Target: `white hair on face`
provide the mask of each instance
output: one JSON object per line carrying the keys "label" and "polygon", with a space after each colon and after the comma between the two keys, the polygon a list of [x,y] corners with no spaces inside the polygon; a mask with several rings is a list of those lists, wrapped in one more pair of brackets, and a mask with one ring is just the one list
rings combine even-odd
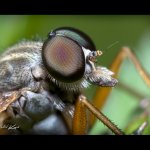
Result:
{"label": "white hair on face", "polygon": [[69,83],[62,82],[55,79],[49,74],[49,79],[57,85],[57,86],[69,91],[80,91],[82,89],[87,88],[90,84],[87,80],[83,78],[75,82]]}

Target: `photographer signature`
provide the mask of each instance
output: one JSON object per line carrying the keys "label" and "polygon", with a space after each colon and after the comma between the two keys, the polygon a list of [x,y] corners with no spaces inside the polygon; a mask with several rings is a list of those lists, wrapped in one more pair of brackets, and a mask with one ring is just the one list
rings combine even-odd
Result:
{"label": "photographer signature", "polygon": [[3,128],[10,130],[15,130],[19,128],[20,127],[15,124],[12,125],[10,124],[7,125],[4,125],[0,126],[0,128],[1,128],[5,129]]}

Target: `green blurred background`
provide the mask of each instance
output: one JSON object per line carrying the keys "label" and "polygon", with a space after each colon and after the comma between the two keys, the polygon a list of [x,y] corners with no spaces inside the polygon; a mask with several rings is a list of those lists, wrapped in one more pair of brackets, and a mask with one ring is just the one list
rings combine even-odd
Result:
{"label": "green blurred background", "polygon": [[[32,40],[35,38],[40,37],[41,39],[45,39],[50,31],[55,28],[65,26],[69,26],[77,28],[83,31],[89,35],[93,40],[97,48],[98,49],[103,50],[104,54],[98,59],[98,64],[104,66],[109,67],[111,63],[122,46],[128,46],[133,50],[143,66],[144,66],[145,70],[150,73],[150,67],[149,69],[150,61],[150,16],[148,15],[143,16],[139,15],[131,16],[133,15],[67,15],[5,15],[0,15],[0,52],[4,51],[8,47],[24,39]],[[139,104],[139,100],[146,98],[150,98],[150,94],[149,89],[140,77],[132,64],[130,60],[126,60],[122,65],[120,71],[118,79],[120,84],[113,89],[102,111],[122,129],[124,130],[131,121],[139,114],[136,110]],[[103,134],[107,129],[100,121],[96,121],[96,122],[89,134]],[[91,87],[85,91],[85,93],[89,99],[92,99],[94,93],[97,87]],[[135,94],[130,90],[126,90],[122,87],[127,86],[139,94]],[[149,130],[144,134],[150,134]]]}

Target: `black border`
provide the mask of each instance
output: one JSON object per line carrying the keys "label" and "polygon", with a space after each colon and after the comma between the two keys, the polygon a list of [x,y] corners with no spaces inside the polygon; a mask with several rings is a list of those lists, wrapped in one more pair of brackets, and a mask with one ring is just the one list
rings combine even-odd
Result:
{"label": "black border", "polygon": [[92,150],[103,149],[109,148],[107,149],[130,149],[133,145],[133,149],[136,149],[136,147],[143,149],[149,147],[149,136],[136,136],[132,135],[128,136],[113,136],[115,135],[109,136],[103,136],[105,135],[97,136],[63,136],[65,135],[57,136],[56,135],[50,136],[43,136],[33,135],[27,136],[29,135],[25,135],[21,136],[0,136],[0,143],[4,143],[0,145],[2,146],[0,147],[4,146],[5,149],[10,146],[11,149],[14,148],[16,149],[17,147],[20,149],[24,148],[25,149],[31,149],[31,145],[32,145],[34,149],[38,148],[41,146],[42,149],[46,148],[47,149],[67,149],[71,150],[72,149],[76,150],[81,149],[88,149]]}
{"label": "black border", "polygon": [[148,1],[130,1],[126,0],[122,1],[98,0],[66,0],[68,1],[60,0],[36,0],[38,1],[32,0],[34,1],[28,0],[16,0],[11,1],[5,0],[6,1],[1,1],[0,6],[0,14],[60,14],[70,14],[68,15],[77,14],[85,14],[90,15],[94,14],[94,15],[98,14],[121,15],[128,15],[132,14],[132,15],[136,14],[141,15],[150,14],[150,11]]}

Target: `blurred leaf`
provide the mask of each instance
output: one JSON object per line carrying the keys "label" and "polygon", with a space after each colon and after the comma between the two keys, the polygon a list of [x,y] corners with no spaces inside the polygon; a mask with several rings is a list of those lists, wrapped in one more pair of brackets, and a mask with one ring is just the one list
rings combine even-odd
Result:
{"label": "blurred leaf", "polygon": [[[133,119],[134,119],[133,115],[131,115],[134,110],[139,107],[139,102],[141,97],[146,98],[150,98],[150,93],[149,91],[150,89],[142,79],[132,63],[128,59],[123,62],[123,63],[120,69],[119,78],[119,82],[125,86],[129,87],[129,89],[133,89],[139,95],[135,95],[132,91],[124,90],[118,86],[114,88],[112,92],[107,101],[103,111],[107,114],[107,116],[113,120],[121,129],[124,129],[127,124]],[[131,48],[135,53],[141,63],[147,72],[150,72],[149,66],[150,62],[149,55],[150,57],[150,32],[146,32],[146,34],[142,35],[141,34],[141,39],[139,39],[139,43],[136,44],[140,46],[135,46],[138,48]],[[91,132],[91,134],[99,134],[104,131],[100,128],[98,128],[98,123],[97,123]],[[136,125],[140,125],[138,120]],[[147,133],[148,132],[148,130],[150,135],[150,130],[147,129]],[[135,117],[138,114],[134,114]]]}

